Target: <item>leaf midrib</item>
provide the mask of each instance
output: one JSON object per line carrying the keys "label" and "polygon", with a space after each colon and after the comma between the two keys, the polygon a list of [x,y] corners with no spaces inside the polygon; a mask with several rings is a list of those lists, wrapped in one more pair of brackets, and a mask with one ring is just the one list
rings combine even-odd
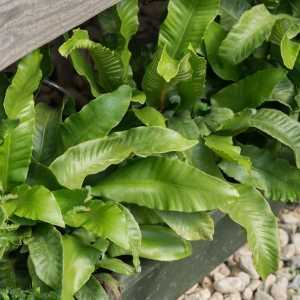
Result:
{"label": "leaf midrib", "polygon": [[[178,41],[176,44],[175,42],[176,46],[174,47],[174,51],[172,51],[172,54],[174,54],[170,56],[175,57],[176,57],[178,53],[177,52],[181,45],[182,47],[182,42],[184,39],[184,38],[186,35],[187,28],[188,28],[194,15],[195,10],[189,10],[188,13],[188,18],[186,18],[184,23],[183,30],[181,36],[177,39]],[[195,5],[196,4],[193,4],[193,8]],[[189,0],[191,1],[193,0]]]}

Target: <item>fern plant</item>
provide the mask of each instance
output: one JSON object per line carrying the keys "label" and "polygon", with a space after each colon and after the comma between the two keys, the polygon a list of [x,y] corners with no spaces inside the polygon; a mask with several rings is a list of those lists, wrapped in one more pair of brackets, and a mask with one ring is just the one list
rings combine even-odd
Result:
{"label": "fern plant", "polygon": [[[257,271],[263,278],[277,270],[279,254],[277,223],[268,201],[297,202],[300,195],[300,139],[298,81],[299,24],[297,6],[291,1],[260,1],[256,4],[247,1],[189,0],[170,0],[166,18],[161,25],[157,44],[143,78],[135,80],[134,57],[129,49],[130,42],[138,30],[138,0],[124,0],[109,12],[114,32],[119,38],[113,45],[107,41],[102,44],[91,40],[87,31],[77,28],[59,49],[60,54],[70,58],[76,72],[88,82],[93,99],[80,110],[65,117],[64,106],[52,107],[44,103],[35,103],[34,98],[42,78],[42,54],[38,49],[21,60],[11,83],[1,74],[0,97],[1,101],[0,156],[0,294],[3,299],[78,299],[109,299],[101,283],[114,285],[110,272],[128,275],[141,271],[139,257],[170,262],[191,255],[190,241],[213,238],[214,227],[210,212],[220,210],[245,228]],[[90,57],[87,61],[83,48]]]}

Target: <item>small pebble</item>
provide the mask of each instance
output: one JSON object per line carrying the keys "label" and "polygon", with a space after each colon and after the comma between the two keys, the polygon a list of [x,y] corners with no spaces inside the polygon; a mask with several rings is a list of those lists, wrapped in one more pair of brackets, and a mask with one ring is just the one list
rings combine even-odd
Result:
{"label": "small pebble", "polygon": [[246,245],[237,250],[234,254],[234,258],[236,262],[239,262],[240,258],[240,257],[245,256],[252,256],[252,254],[248,246]]}
{"label": "small pebble", "polygon": [[284,267],[286,268],[281,268],[280,270],[276,272],[276,276],[279,278],[287,278],[288,280],[292,279],[293,276],[290,271],[292,270],[288,267]]}
{"label": "small pebble", "polygon": [[289,237],[288,233],[284,230],[280,228],[279,230],[280,246],[283,247],[287,245],[289,241]]}
{"label": "small pebble", "polygon": [[296,252],[296,248],[294,244],[289,244],[282,248],[284,249],[282,249],[281,258],[284,260],[291,260],[293,256],[294,256]]}
{"label": "small pebble", "polygon": [[215,282],[214,286],[217,291],[223,293],[235,293],[243,290],[243,283],[241,279],[237,277],[227,277],[225,278],[220,280],[216,282]]}
{"label": "small pebble", "polygon": [[211,277],[205,276],[202,281],[201,284],[202,287],[205,288],[212,289],[213,287],[213,283],[211,279],[209,278]]}
{"label": "small pebble", "polygon": [[202,297],[197,293],[192,293],[194,294],[185,295],[184,300],[204,300],[200,298]]}
{"label": "small pebble", "polygon": [[252,257],[247,255],[248,256],[241,256],[240,259],[240,268],[244,271],[248,273],[253,279],[258,279],[259,277],[259,276],[254,266],[253,262]]}
{"label": "small pebble", "polygon": [[225,300],[241,300],[242,298],[241,299],[241,294],[237,292],[238,293],[233,293],[225,297]]}
{"label": "small pebble", "polygon": [[289,288],[296,289],[296,290],[299,289],[300,291],[300,275],[297,275],[289,285]]}
{"label": "small pebble", "polygon": [[297,224],[286,224],[282,223],[278,226],[281,226],[279,227],[283,229],[289,234],[294,234],[297,230]]}
{"label": "small pebble", "polygon": [[300,255],[300,233],[297,233],[293,235],[292,239],[296,249],[296,255]]}
{"label": "small pebble", "polygon": [[292,266],[297,269],[298,268],[300,268],[300,255],[293,257],[291,261],[292,261]]}
{"label": "small pebble", "polygon": [[252,291],[256,291],[262,284],[262,281],[258,279],[253,279],[248,286]]}
{"label": "small pebble", "polygon": [[289,299],[293,298],[291,297],[297,294],[297,291],[295,289],[289,288],[288,291],[288,299]]}
{"label": "small pebble", "polygon": [[243,292],[243,299],[246,300],[251,300],[253,297],[253,290],[252,292],[251,288],[247,287]]}
{"label": "small pebble", "polygon": [[272,295],[275,300],[287,300],[287,297],[288,279],[284,277],[280,278],[276,281],[276,282],[271,288],[270,294]]}
{"label": "small pebble", "polygon": [[211,296],[210,300],[223,300],[224,299],[223,294],[219,293],[220,292],[216,292]]}
{"label": "small pebble", "polygon": [[247,273],[243,272],[239,272],[237,275],[237,278],[238,276],[241,280],[243,284],[243,289],[244,289],[249,285],[250,281],[250,277]]}
{"label": "small pebble", "polygon": [[214,281],[218,281],[230,275],[230,270],[224,263],[220,265],[209,274],[213,277]]}
{"label": "small pebble", "polygon": [[300,214],[296,212],[292,211],[291,212],[283,213],[281,216],[282,221],[287,224],[299,224],[300,222]]}
{"label": "small pebble", "polygon": [[258,290],[255,295],[255,300],[274,300],[274,298],[265,292],[260,290]]}
{"label": "small pebble", "polygon": [[270,274],[265,280],[265,281],[263,285],[263,290],[268,293],[269,293],[271,286],[275,283],[277,278],[276,277],[274,274]]}
{"label": "small pebble", "polygon": [[227,263],[229,267],[233,267],[237,265],[237,261],[235,259],[234,255],[232,255],[227,259]]}
{"label": "small pebble", "polygon": [[211,295],[211,294],[210,290],[205,288],[206,289],[199,289],[198,294],[200,295],[200,299],[202,300],[206,300],[210,299]]}

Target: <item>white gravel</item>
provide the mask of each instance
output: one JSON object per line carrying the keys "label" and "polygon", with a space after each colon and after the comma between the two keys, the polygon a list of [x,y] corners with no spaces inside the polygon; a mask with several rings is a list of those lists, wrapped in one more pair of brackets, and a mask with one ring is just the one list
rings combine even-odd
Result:
{"label": "white gravel", "polygon": [[177,300],[278,300],[300,300],[300,206],[283,210],[280,214],[279,218],[281,254],[280,269],[274,274],[269,275],[263,282],[254,268],[251,252],[247,246],[245,245],[214,270],[198,284],[195,285]]}

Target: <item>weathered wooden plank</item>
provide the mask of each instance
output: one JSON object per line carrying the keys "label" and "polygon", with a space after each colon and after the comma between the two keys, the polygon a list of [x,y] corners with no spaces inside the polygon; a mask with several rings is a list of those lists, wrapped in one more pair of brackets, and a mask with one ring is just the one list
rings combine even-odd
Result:
{"label": "weathered wooden plank", "polygon": [[105,9],[119,2],[121,0],[0,0],[0,71],[31,51],[54,39],[65,32],[79,25]]}

